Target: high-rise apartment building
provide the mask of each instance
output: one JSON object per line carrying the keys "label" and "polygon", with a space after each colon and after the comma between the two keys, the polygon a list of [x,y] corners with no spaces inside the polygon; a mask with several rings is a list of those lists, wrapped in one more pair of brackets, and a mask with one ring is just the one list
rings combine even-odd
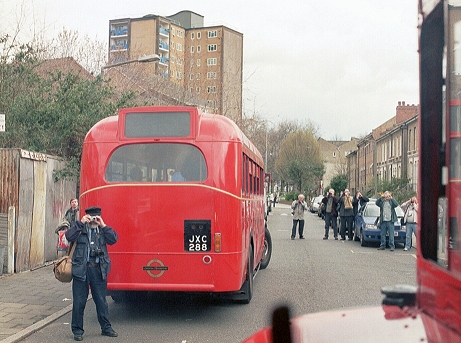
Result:
{"label": "high-rise apartment building", "polygon": [[160,62],[147,69],[154,74],[160,75],[179,86],[185,92],[189,92],[201,100],[199,106],[207,111],[224,115],[238,122],[241,118],[242,112],[242,80],[243,58],[243,34],[224,26],[218,26],[204,27],[204,17],[191,11],[181,11],[171,16],[165,17],[154,15],[149,15],[139,18],[114,19],[109,21],[109,64],[135,59],[147,55],[156,54],[160,55]]}

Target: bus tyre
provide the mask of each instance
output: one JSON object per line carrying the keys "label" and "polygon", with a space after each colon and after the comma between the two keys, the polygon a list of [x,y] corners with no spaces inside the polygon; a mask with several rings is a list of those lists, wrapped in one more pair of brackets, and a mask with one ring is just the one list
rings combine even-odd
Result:
{"label": "bus tyre", "polygon": [[267,268],[269,264],[271,258],[272,248],[272,242],[270,233],[268,229],[266,227],[265,231],[265,235],[263,252],[262,257],[260,264],[260,268],[263,269]]}
{"label": "bus tyre", "polygon": [[241,290],[244,295],[244,297],[240,300],[239,301],[240,303],[247,304],[251,302],[253,291],[253,279],[254,261],[254,257],[253,248],[250,244],[249,251],[249,256],[247,265],[246,278],[246,279],[241,288]]}

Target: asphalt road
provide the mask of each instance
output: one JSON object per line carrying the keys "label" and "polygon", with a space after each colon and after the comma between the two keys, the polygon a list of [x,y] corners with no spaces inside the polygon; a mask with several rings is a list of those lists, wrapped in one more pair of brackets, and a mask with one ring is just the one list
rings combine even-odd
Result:
{"label": "asphalt road", "polygon": [[[229,343],[240,342],[257,330],[269,324],[272,310],[283,303],[289,305],[292,317],[308,313],[348,307],[379,305],[383,297],[380,292],[380,287],[398,284],[416,285],[416,257],[413,252],[403,252],[403,246],[397,247],[395,251],[377,251],[376,247],[361,247],[359,242],[349,241],[337,241],[333,239],[323,240],[324,222],[314,214],[306,213],[305,240],[290,240],[292,220],[288,206],[276,206],[270,214],[268,224],[273,239],[273,255],[268,268],[259,272],[255,280],[254,296],[250,304],[246,305],[214,300],[207,296],[176,293],[153,294],[128,303],[118,304],[109,299],[109,311],[113,327],[119,334],[118,338],[101,337],[93,302],[89,301],[86,309],[84,342],[131,342],[198,343],[210,342]],[[22,342],[72,342],[73,338],[70,328],[70,312],[41,330],[26,338]]]}

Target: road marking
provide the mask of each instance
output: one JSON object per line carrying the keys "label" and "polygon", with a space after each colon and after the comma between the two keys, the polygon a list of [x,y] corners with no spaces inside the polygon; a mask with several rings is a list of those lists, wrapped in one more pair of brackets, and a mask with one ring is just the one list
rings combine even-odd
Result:
{"label": "road marking", "polygon": [[370,254],[374,252],[368,251],[364,251],[356,252],[352,250],[351,251],[350,249],[351,253],[356,254]]}

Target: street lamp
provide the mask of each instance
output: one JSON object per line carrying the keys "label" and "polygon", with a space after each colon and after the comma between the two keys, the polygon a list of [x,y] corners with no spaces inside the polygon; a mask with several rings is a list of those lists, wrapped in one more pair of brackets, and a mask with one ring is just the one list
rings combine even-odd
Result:
{"label": "street lamp", "polygon": [[159,55],[155,54],[151,54],[153,55],[149,55],[141,57],[137,59],[120,62],[114,64],[108,65],[101,67],[101,75],[103,75],[104,70],[107,69],[127,64],[139,62],[138,63],[154,62],[158,62],[160,59]]}

